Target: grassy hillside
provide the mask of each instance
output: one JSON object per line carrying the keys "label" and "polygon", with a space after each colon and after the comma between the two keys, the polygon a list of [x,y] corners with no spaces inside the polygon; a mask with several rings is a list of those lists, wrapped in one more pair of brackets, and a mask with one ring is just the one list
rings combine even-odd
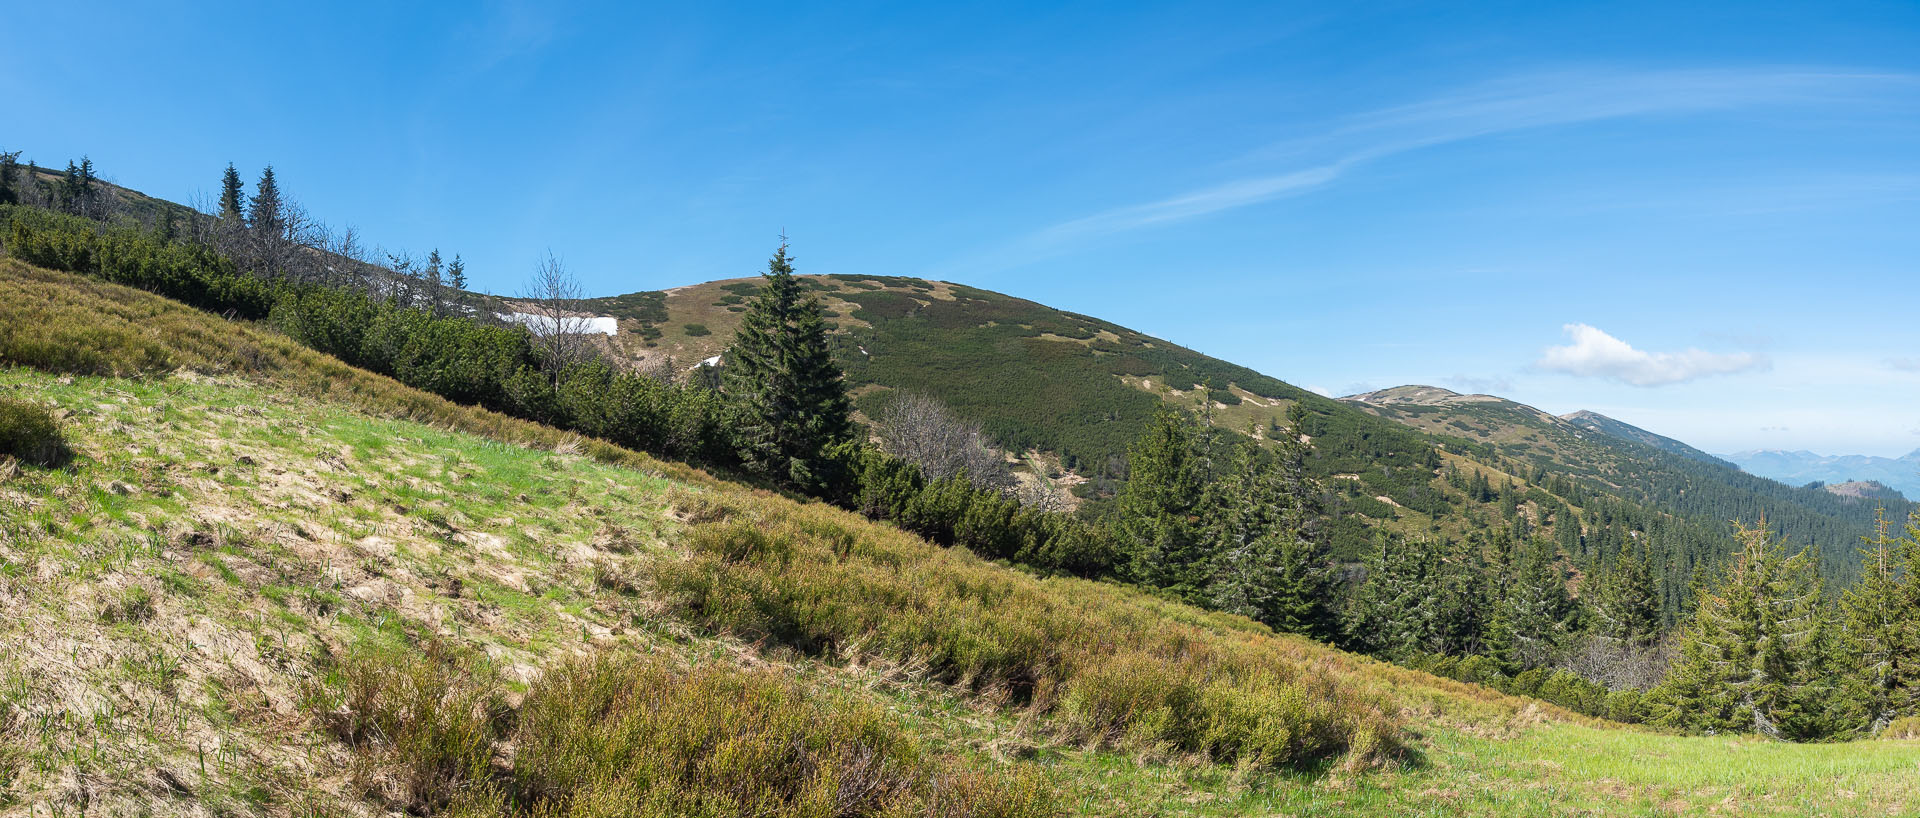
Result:
{"label": "grassy hillside", "polygon": [[0,468],[0,748],[0,814],[498,814],[547,808],[563,814],[720,814],[1130,815],[1647,813],[1719,809],[1780,813],[1888,814],[1914,805],[1920,746],[1902,741],[1813,748],[1724,739],[1678,739],[1577,719],[1553,708],[1404,670],[1104,584],[1030,578],[835,511],[717,483],[693,471],[429,397],[299,348],[274,335],[134,291],[0,260],[1,391],[56,411],[75,459],[65,468]]}
{"label": "grassy hillside", "polygon": [[[1327,399],[1253,371],[1111,323],[965,285],[898,277],[814,276],[803,280],[824,305],[837,331],[836,355],[869,410],[884,401],[889,390],[906,389],[932,394],[984,427],[1003,445],[1015,451],[1037,449],[1062,456],[1066,468],[1094,477],[1121,475],[1125,451],[1155,407],[1166,401],[1189,407],[1210,403],[1220,426],[1263,433],[1299,402],[1313,415],[1315,432],[1341,441],[1325,450],[1330,460],[1352,453],[1411,462],[1427,450],[1426,442]],[[736,328],[746,299],[760,286],[757,279],[739,279],[589,301],[582,307],[621,318],[625,351],[639,360],[669,357],[682,369],[721,352]]]}

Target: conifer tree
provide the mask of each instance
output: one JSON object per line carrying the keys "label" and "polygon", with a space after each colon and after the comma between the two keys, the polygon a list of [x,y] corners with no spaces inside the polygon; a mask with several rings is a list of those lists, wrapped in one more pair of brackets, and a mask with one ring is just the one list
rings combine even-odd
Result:
{"label": "conifer tree", "polygon": [[749,306],[722,361],[726,392],[734,408],[741,458],[751,468],[782,484],[820,497],[845,488],[832,448],[854,440],[850,405],[841,371],[831,357],[821,305],[815,297],[802,298],[784,240],[770,261],[763,288]]}
{"label": "conifer tree", "polygon": [[1565,577],[1557,561],[1558,551],[1551,543],[1535,538],[1520,544],[1506,583],[1505,593],[1496,615],[1498,633],[1496,657],[1515,669],[1527,669],[1548,664],[1563,644],[1575,606],[1565,584]]}
{"label": "conifer tree", "polygon": [[1212,479],[1211,431],[1187,413],[1165,406],[1158,409],[1143,433],[1130,448],[1128,459],[1129,479],[1116,501],[1116,532],[1129,561],[1129,578],[1149,586],[1169,590],[1184,601],[1206,604],[1212,553],[1206,510],[1208,505],[1207,488]]}
{"label": "conifer tree", "polygon": [[1427,539],[1405,539],[1383,532],[1376,535],[1374,550],[1364,560],[1366,576],[1349,607],[1342,627],[1346,642],[1350,648],[1394,659],[1405,659],[1427,651],[1433,639],[1442,597],[1432,572],[1439,562],[1439,546]]}
{"label": "conifer tree", "polygon": [[251,202],[248,215],[248,225],[257,233],[269,239],[283,237],[285,230],[285,211],[272,166],[265,167],[256,185],[256,190]]}
{"label": "conifer tree", "polygon": [[1842,607],[1846,647],[1862,707],[1875,732],[1897,717],[1914,713],[1920,706],[1920,618],[1920,606],[1913,591],[1915,576],[1911,568],[1904,571],[1901,563],[1920,558],[1912,537],[1896,540],[1889,536],[1889,524],[1882,507],[1876,514],[1876,532],[1862,553],[1862,576],[1843,596]]}
{"label": "conifer tree", "polygon": [[243,222],[246,204],[245,200],[244,183],[233,164],[230,162],[223,175],[220,202],[220,218],[235,223]]}
{"label": "conifer tree", "polygon": [[57,186],[58,205],[60,209],[71,214],[78,214],[80,207],[80,170],[77,164],[70,160]]}
{"label": "conifer tree", "polygon": [[1681,637],[1680,656],[1663,682],[1649,696],[1656,723],[1699,731],[1754,732],[1776,738],[1805,739],[1825,736],[1834,732],[1838,701],[1817,575],[1807,551],[1788,556],[1763,523],[1756,527],[1737,526],[1738,549],[1731,569],[1714,590],[1704,593]]}
{"label": "conifer tree", "polygon": [[1212,484],[1206,504],[1212,509],[1204,515],[1214,521],[1207,535],[1211,554],[1210,603],[1218,609],[1251,617],[1278,630],[1324,638],[1333,635],[1328,598],[1332,579],[1326,550],[1309,526],[1316,485],[1305,475],[1297,435],[1286,433],[1277,438],[1274,452],[1263,451],[1250,443],[1235,444],[1231,472]]}
{"label": "conifer tree", "polygon": [[1611,562],[1594,571],[1590,583],[1591,591],[1582,595],[1592,619],[1588,628],[1593,634],[1615,642],[1642,647],[1652,642],[1660,630],[1661,607],[1646,547],[1623,549]]}
{"label": "conifer tree", "polygon": [[8,152],[0,151],[0,205],[20,203],[21,199],[18,179],[19,175],[19,168],[18,159],[20,155],[19,151]]}
{"label": "conifer tree", "polygon": [[1496,574],[1491,571],[1482,544],[1475,538],[1462,538],[1449,544],[1444,553],[1444,559],[1434,569],[1437,592],[1435,622],[1426,646],[1428,652],[1445,655],[1465,655],[1483,652],[1485,635],[1494,603],[1498,598],[1497,588],[1488,581]]}

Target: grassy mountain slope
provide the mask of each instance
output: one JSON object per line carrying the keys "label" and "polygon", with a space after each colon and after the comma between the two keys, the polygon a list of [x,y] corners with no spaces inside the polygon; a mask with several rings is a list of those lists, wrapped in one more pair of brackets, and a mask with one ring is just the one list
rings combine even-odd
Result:
{"label": "grassy mountain slope", "polygon": [[[67,469],[7,468],[0,483],[0,814],[313,815],[486,811],[488,797],[594,785],[573,808],[626,793],[593,776],[589,745],[561,740],[625,712],[623,741],[715,728],[733,750],[722,759],[673,742],[646,744],[623,764],[683,761],[675,797],[728,798],[743,780],[815,794],[883,784],[908,814],[1250,815],[1659,813],[1713,808],[1780,813],[1889,814],[1920,804],[1920,744],[1896,741],[1808,747],[1735,739],[1682,739],[1608,727],[1538,704],[1411,672],[1103,584],[1030,578],[835,511],[715,482],[694,471],[438,400],[299,348],[274,335],[134,291],[0,261],[0,362],[52,367],[0,369],[0,391],[57,409],[77,457]],[[1293,768],[1205,760],[1246,735],[1213,733],[1213,750],[1182,749],[1179,725],[1128,717],[1170,690],[1198,693],[1183,705],[1224,730],[1240,720],[1301,727],[1359,718],[1374,740],[1348,729],[1345,760]],[[646,679],[647,708],[586,712],[567,703],[597,700]],[[899,774],[873,772],[871,747]],[[1385,755],[1380,740],[1406,743],[1407,753]]]}
{"label": "grassy mountain slope", "polygon": [[1588,410],[1580,410],[1560,417],[1565,421],[1592,431],[1624,439],[1633,440],[1676,455],[1703,462],[1719,465],[1732,465],[1719,458],[1677,440],[1656,434],[1640,428]]}
{"label": "grassy mountain slope", "polygon": [[[1317,413],[1350,416],[1342,406],[1270,377],[1107,322],[964,285],[897,277],[809,276],[805,286],[821,299],[839,335],[836,355],[871,409],[891,388],[929,392],[983,424],[1002,444],[1016,451],[1035,448],[1062,455],[1069,468],[1094,475],[1114,470],[1151,410],[1163,400],[1189,406],[1210,399],[1223,425],[1239,430],[1268,427],[1297,402]],[[584,302],[583,308],[622,318],[626,350],[637,359],[670,356],[683,368],[720,353],[737,325],[746,300],[759,286],[757,279],[739,279]],[[1392,428],[1375,426],[1371,433],[1392,436]]]}
{"label": "grassy mountain slope", "polygon": [[[836,358],[845,370],[862,410],[873,414],[896,389],[929,393],[985,428],[999,444],[1017,453],[1031,453],[1026,468],[1079,475],[1078,492],[1092,498],[1111,492],[1124,476],[1126,451],[1158,405],[1208,406],[1217,425],[1261,437],[1276,428],[1295,404],[1306,410],[1301,428],[1314,439],[1309,467],[1324,476],[1345,474],[1359,478],[1365,488],[1339,510],[1334,545],[1344,556],[1355,557],[1368,542],[1372,526],[1428,529],[1432,516],[1452,513],[1431,472],[1438,461],[1430,439],[1262,374],[1107,322],[964,285],[897,277],[809,276],[801,279],[829,312]],[[759,281],[741,279],[586,301],[581,309],[620,318],[622,351],[639,366],[669,361],[682,371],[722,352]]]}

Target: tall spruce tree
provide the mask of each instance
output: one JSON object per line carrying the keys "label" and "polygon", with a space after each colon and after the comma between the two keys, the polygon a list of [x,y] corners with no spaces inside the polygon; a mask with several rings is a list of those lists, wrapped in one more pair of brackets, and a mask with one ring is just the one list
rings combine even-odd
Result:
{"label": "tall spruce tree", "polygon": [[1485,548],[1478,538],[1461,538],[1446,545],[1443,562],[1434,567],[1434,582],[1437,589],[1435,621],[1426,645],[1427,652],[1445,655],[1469,655],[1483,652],[1485,636],[1494,604],[1498,597],[1497,588],[1488,581],[1494,574],[1486,558]]}
{"label": "tall spruce tree", "polygon": [[1376,534],[1374,550],[1364,559],[1365,576],[1347,610],[1342,632],[1347,647],[1401,661],[1425,652],[1434,641],[1444,597],[1436,573],[1441,560],[1440,545],[1429,539],[1406,539],[1384,532]]}
{"label": "tall spruce tree", "polygon": [[1791,556],[1772,538],[1763,521],[1756,527],[1737,526],[1738,549],[1731,569],[1714,590],[1702,594],[1692,620],[1681,633],[1680,656],[1664,681],[1648,696],[1656,723],[1699,731],[1753,732],[1776,738],[1807,739],[1832,735],[1843,715],[1833,665],[1817,573],[1806,550]]}
{"label": "tall spruce tree", "polygon": [[248,216],[248,224],[257,234],[270,239],[282,238],[285,232],[285,210],[272,165],[264,168],[256,186],[256,191],[251,201]]}
{"label": "tall spruce tree", "polygon": [[1890,524],[1881,508],[1876,515],[1876,532],[1862,553],[1862,576],[1843,596],[1842,609],[1844,637],[1858,698],[1873,731],[1877,731],[1896,718],[1915,713],[1920,707],[1920,600],[1914,592],[1915,573],[1903,564],[1920,558],[1920,549],[1913,536],[1915,529],[1909,526],[1909,537],[1897,540],[1889,536]]}
{"label": "tall spruce tree", "polygon": [[78,214],[81,209],[81,172],[79,166],[70,160],[63,173],[57,187],[57,202],[60,209],[71,214]]}
{"label": "tall spruce tree", "polygon": [[1583,599],[1590,614],[1589,632],[1611,641],[1642,647],[1652,642],[1658,635],[1661,623],[1661,606],[1647,549],[1644,545],[1624,549],[1611,561],[1594,570],[1588,590],[1583,588]]}
{"label": "tall spruce tree", "polygon": [[1116,534],[1128,557],[1130,580],[1170,591],[1182,600],[1206,605],[1212,572],[1212,540],[1207,529],[1208,487],[1215,477],[1212,449],[1213,432],[1188,413],[1165,405],[1158,409],[1145,430],[1129,449],[1127,484],[1116,499]]}
{"label": "tall spruce tree", "polygon": [[825,498],[847,488],[832,449],[855,439],[850,406],[842,373],[830,354],[821,306],[815,297],[802,297],[784,239],[769,263],[762,288],[748,308],[722,361],[725,390],[732,405],[741,458],[753,470],[791,488]]}
{"label": "tall spruce tree", "polygon": [[1575,611],[1575,603],[1567,589],[1565,575],[1559,563],[1557,547],[1542,538],[1531,538],[1518,544],[1501,603],[1495,613],[1491,653],[1510,667],[1520,670],[1543,666],[1550,662],[1562,646]]}
{"label": "tall spruce tree", "polygon": [[223,173],[220,202],[220,218],[235,223],[243,223],[246,205],[244,187],[244,182],[233,164],[231,162]]}
{"label": "tall spruce tree", "polygon": [[1326,549],[1309,525],[1318,488],[1305,473],[1296,434],[1281,434],[1270,453],[1246,441],[1233,446],[1231,471],[1208,488],[1206,517],[1213,523],[1208,531],[1211,569],[1208,594],[1213,607],[1259,620],[1277,630],[1323,638],[1334,635],[1330,613],[1331,568]]}
{"label": "tall spruce tree", "polygon": [[19,168],[18,159],[20,155],[19,151],[8,152],[0,150],[0,205],[9,204],[15,204],[21,201],[19,182]]}

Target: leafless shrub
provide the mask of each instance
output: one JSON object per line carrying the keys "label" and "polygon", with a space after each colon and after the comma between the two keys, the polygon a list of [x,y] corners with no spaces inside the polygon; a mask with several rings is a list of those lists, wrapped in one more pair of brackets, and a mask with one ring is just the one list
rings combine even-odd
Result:
{"label": "leafless shrub", "polygon": [[591,325],[591,318],[577,312],[578,303],[584,296],[581,284],[550,251],[537,265],[521,294],[526,312],[534,317],[529,327],[536,339],[536,345],[556,373],[567,366],[585,361],[593,355],[594,348],[585,335]]}
{"label": "leafless shrub", "polygon": [[1664,677],[1675,656],[1675,650],[1671,639],[1665,639],[1646,645],[1609,637],[1589,634],[1573,640],[1557,664],[1561,668],[1615,691],[1627,689],[1646,690],[1658,684]]}
{"label": "leafless shrub", "polygon": [[1016,486],[1003,453],[993,447],[979,425],[961,419],[937,400],[919,393],[903,393],[880,414],[877,431],[883,448],[891,454],[919,467],[924,477],[930,481],[943,479],[965,471],[974,487],[984,490],[1010,491]]}

